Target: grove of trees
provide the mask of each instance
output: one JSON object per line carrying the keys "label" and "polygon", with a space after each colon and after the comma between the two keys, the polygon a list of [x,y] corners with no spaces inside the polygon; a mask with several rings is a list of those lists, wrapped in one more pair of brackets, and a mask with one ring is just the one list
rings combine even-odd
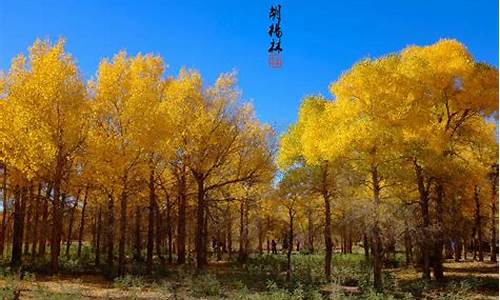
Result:
{"label": "grove of trees", "polygon": [[251,105],[243,100],[234,73],[222,74],[212,86],[207,86],[197,71],[182,69],[176,77],[166,76],[164,60],[152,54],[130,56],[124,51],[101,61],[93,78],[86,83],[71,55],[65,52],[63,39],[54,44],[37,39],[26,56],[21,54],[12,60],[11,68],[0,75],[0,157],[2,209],[0,228],[0,254],[18,269],[34,259],[46,261],[51,273],[59,272],[61,257],[81,257],[88,249],[96,267],[121,275],[131,272],[132,264],[144,264],[146,274],[173,264],[194,264],[198,272],[204,272],[212,259],[226,259],[244,263],[250,255],[271,255],[277,242],[288,257],[286,278],[294,277],[290,262],[296,252],[323,253],[325,280],[332,280],[332,256],[359,250],[364,252],[373,269],[373,285],[378,290],[383,290],[383,267],[399,250],[405,254],[406,263],[417,266],[425,280],[444,280],[443,263],[444,258],[464,259],[471,252],[475,259],[496,261],[498,193],[498,143],[496,133],[498,106],[498,69],[476,61],[464,46],[456,40],[442,40],[430,46],[409,46],[400,52],[373,59],[362,59],[330,85],[331,99],[320,96],[307,96],[301,104],[296,122],[278,139],[272,128],[257,119]]}
{"label": "grove of trees", "polygon": [[[373,261],[374,287],[379,290],[383,288],[382,273],[384,257],[395,251],[395,241],[402,236],[409,264],[413,259],[413,248],[417,248],[417,263],[421,266],[423,279],[431,280],[431,269],[436,280],[443,280],[443,251],[453,249],[458,260],[463,247],[465,256],[471,242],[479,260],[483,261],[483,229],[489,222],[491,230],[491,259],[495,261],[496,213],[498,175],[498,144],[495,132],[498,109],[498,70],[491,66],[476,62],[462,44],[453,40],[442,40],[433,45],[425,47],[410,46],[400,52],[375,59],[362,59],[330,86],[334,101],[317,96],[306,98],[300,108],[297,123],[291,126],[281,140],[278,162],[285,171],[304,169],[313,174],[306,177],[324,200],[326,260],[325,273],[329,277],[331,250],[331,205],[340,205],[361,222],[349,222],[351,226],[362,227],[361,233],[368,244]],[[403,223],[396,232],[394,226]]]}
{"label": "grove of trees", "polygon": [[[2,78],[1,121],[1,156],[3,175],[3,197],[2,250],[8,235],[12,241],[11,265],[20,266],[23,253],[42,257],[47,253],[46,244],[50,241],[51,272],[58,272],[61,243],[66,242],[66,256],[72,241],[78,239],[78,256],[84,242],[92,243],[96,265],[101,264],[101,255],[109,268],[117,267],[119,275],[125,272],[129,252],[135,252],[134,260],[142,260],[143,245],[146,250],[145,262],[149,273],[152,269],[154,255],[162,262],[172,262],[175,251],[177,263],[185,263],[188,249],[195,252],[196,266],[202,270],[207,263],[208,234],[214,218],[221,224],[228,221],[221,210],[235,210],[234,202],[248,197],[270,182],[274,173],[273,158],[273,130],[255,118],[251,105],[241,101],[234,74],[222,74],[212,87],[204,87],[200,74],[194,71],[181,70],[177,78],[164,78],[164,64],[160,57],[149,55],[128,56],[122,51],[111,60],[104,59],[100,64],[95,79],[87,83],[83,81],[71,56],[64,52],[64,43],[61,39],[54,45],[38,39],[30,49],[28,59],[21,54],[13,60],[11,68]],[[229,222],[227,237],[233,228]]]}

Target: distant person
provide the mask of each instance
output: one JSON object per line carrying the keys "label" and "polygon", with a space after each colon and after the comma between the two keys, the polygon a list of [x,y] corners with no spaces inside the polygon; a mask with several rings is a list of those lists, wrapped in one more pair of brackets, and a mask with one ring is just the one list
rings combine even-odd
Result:
{"label": "distant person", "polygon": [[272,254],[277,254],[277,244],[275,240],[273,239],[271,243]]}
{"label": "distant person", "polygon": [[215,237],[212,237],[212,251],[213,249],[212,253],[215,253],[216,251],[217,245],[217,241]]}
{"label": "distant person", "polygon": [[222,243],[220,241],[216,241],[216,249],[217,261],[221,261],[222,259]]}

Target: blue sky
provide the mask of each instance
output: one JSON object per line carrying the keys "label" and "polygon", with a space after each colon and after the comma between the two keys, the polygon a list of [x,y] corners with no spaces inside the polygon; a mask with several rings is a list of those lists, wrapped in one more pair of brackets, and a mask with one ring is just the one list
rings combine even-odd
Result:
{"label": "blue sky", "polygon": [[95,74],[99,60],[104,57],[110,57],[123,48],[133,55],[139,52],[160,54],[168,64],[167,75],[175,75],[182,66],[199,70],[207,83],[212,83],[219,73],[236,69],[244,98],[253,102],[258,117],[281,131],[294,121],[302,97],[309,94],[322,94],[330,97],[327,86],[359,59],[369,56],[374,57],[399,50],[410,44],[424,45],[433,43],[441,38],[455,38],[464,43],[478,60],[498,66],[498,1],[451,1],[447,0],[395,1],[292,1],[282,0],[282,27],[283,67],[278,70],[268,68],[268,43],[267,28],[270,24],[267,14],[272,1],[193,1],[189,0],[177,1],[13,1],[0,0],[0,69],[8,69],[12,58],[29,47],[37,37],[55,39],[63,35],[67,41],[67,51],[73,54],[85,78],[88,79]]}

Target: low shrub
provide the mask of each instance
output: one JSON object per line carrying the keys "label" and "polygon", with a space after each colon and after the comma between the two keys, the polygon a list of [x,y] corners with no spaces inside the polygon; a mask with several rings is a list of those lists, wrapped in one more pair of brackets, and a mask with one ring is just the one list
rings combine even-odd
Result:
{"label": "low shrub", "polygon": [[192,292],[194,297],[209,296],[217,296],[221,295],[221,284],[215,276],[211,274],[201,274],[203,275],[194,276],[192,280],[191,287]]}
{"label": "low shrub", "polygon": [[389,268],[397,268],[401,267],[404,263],[404,259],[405,259],[403,255],[399,253],[398,253],[394,255],[385,256],[383,260],[383,263],[384,267]]}
{"label": "low shrub", "polygon": [[124,289],[135,288],[141,288],[145,286],[145,283],[142,277],[130,275],[124,275],[126,276],[118,277],[114,278],[114,279],[113,283],[115,287]]}

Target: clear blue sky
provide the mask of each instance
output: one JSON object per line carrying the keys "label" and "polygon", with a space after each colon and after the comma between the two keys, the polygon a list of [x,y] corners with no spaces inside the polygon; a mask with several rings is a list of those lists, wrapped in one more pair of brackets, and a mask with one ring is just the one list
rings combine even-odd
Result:
{"label": "clear blue sky", "polygon": [[267,49],[269,42],[267,31],[270,22],[267,15],[272,2],[268,0],[226,1],[50,1],[0,0],[0,69],[8,69],[11,59],[32,44],[36,37],[55,39],[63,35],[67,40],[67,50],[73,54],[84,76],[88,79],[95,74],[99,60],[104,57],[110,57],[123,48],[131,54],[152,52],[161,55],[169,66],[167,75],[175,75],[181,66],[198,69],[207,83],[212,83],[219,73],[236,69],[239,74],[239,82],[245,98],[253,102],[259,118],[281,131],[294,121],[301,98],[306,95],[319,93],[330,97],[327,86],[356,61],[367,56],[374,57],[399,50],[410,44],[426,45],[443,38],[455,38],[464,43],[478,60],[498,66],[498,0],[480,1],[476,0],[364,1],[333,0],[325,1],[279,1],[282,6],[282,27],[284,34],[282,41],[284,67],[279,70],[270,69],[267,64]]}

